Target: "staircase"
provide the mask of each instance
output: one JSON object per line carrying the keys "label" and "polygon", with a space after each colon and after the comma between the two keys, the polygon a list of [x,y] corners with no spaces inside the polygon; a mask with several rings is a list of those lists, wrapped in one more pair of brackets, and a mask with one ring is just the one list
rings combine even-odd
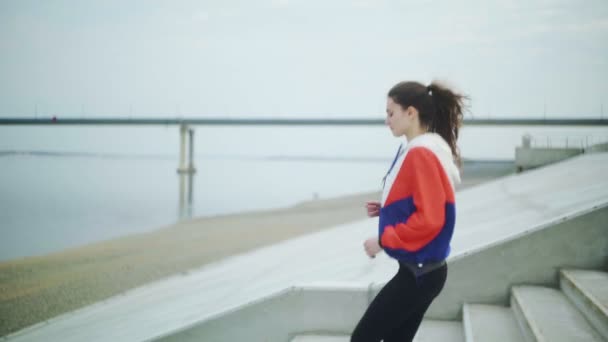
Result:
{"label": "staircase", "polygon": [[[424,320],[415,338],[415,342],[432,341],[502,342],[511,341],[575,342],[591,341],[595,342],[608,341],[608,273],[588,270],[562,269],[560,273],[560,290],[538,286],[515,286],[511,288],[510,308],[500,306],[481,304],[465,304],[463,308],[463,322]],[[311,335],[296,335],[291,342],[349,342],[349,336],[329,335]]]}

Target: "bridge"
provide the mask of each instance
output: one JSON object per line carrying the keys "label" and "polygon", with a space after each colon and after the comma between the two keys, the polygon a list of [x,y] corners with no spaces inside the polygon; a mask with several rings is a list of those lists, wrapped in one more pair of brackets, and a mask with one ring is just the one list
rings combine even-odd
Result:
{"label": "bridge", "polygon": [[[384,118],[251,118],[193,117],[185,118],[181,117],[137,118],[106,117],[84,118],[65,117],[51,116],[53,117],[31,118],[8,117],[0,118],[0,125],[73,125],[132,125],[136,126],[149,125],[176,125],[180,127],[180,160],[177,172],[191,174],[196,171],[193,164],[194,130],[190,126],[198,125],[211,126],[229,126],[233,125],[242,126],[363,126],[384,125]],[[597,119],[587,118],[482,118],[465,118],[463,125],[492,126],[515,126],[519,125],[534,126],[608,126],[608,119],[601,118]],[[186,162],[186,149],[187,141],[189,141],[189,163]]]}
{"label": "bridge", "polygon": [[[10,117],[0,118],[0,125],[257,125],[347,125],[351,126],[356,125],[362,126],[369,125],[384,125],[384,119],[380,118],[274,118],[229,118],[213,117],[203,118],[199,117],[183,118],[176,117],[146,118],[123,118],[119,117],[75,118],[53,116],[42,118],[28,118]],[[588,118],[467,118],[462,122],[466,125],[523,125],[546,126],[608,126],[608,119],[601,118],[597,119]]]}

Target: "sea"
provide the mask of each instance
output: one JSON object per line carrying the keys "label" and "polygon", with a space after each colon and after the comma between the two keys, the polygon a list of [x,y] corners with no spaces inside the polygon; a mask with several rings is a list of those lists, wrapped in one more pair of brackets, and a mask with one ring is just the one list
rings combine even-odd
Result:
{"label": "sea", "polygon": [[[386,126],[194,126],[192,164],[197,171],[191,175],[178,173],[180,144],[179,127],[170,126],[0,126],[0,261],[43,255],[96,242],[160,229],[181,221],[196,218],[288,207],[306,201],[380,190],[382,179],[402,139],[393,138]],[[518,126],[466,126],[460,131],[459,146],[468,170],[475,172],[476,165],[513,165],[516,147],[521,145],[523,135],[531,135],[533,146],[583,147],[608,141],[608,127]]]}

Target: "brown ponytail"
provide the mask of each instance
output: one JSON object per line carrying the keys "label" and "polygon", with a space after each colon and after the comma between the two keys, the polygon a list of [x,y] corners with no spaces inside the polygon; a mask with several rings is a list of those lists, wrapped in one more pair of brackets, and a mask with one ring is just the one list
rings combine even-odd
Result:
{"label": "brown ponytail", "polygon": [[463,118],[464,102],[468,97],[458,94],[434,81],[429,86],[425,86],[417,82],[402,82],[397,84],[389,91],[388,96],[391,98],[404,109],[410,106],[414,107],[418,110],[420,123],[427,128],[429,132],[434,132],[438,134],[449,144],[455,161],[460,164],[460,152],[457,146],[457,141]]}

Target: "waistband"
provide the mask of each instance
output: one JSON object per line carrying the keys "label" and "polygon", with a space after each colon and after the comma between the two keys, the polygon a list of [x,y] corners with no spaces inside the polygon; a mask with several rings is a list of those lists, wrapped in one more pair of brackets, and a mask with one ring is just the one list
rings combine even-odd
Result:
{"label": "waistband", "polygon": [[416,277],[416,278],[420,276],[433,271],[442,267],[447,264],[445,260],[440,261],[436,262],[418,263],[418,264],[410,262],[400,260],[399,263],[400,267],[404,267],[410,270]]}

